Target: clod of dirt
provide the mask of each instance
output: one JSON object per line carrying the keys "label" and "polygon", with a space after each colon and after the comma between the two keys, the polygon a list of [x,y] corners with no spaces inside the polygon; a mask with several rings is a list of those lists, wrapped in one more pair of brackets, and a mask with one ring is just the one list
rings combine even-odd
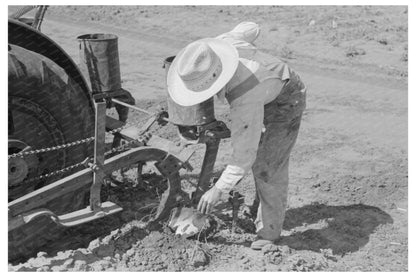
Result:
{"label": "clod of dirt", "polygon": [[281,263],[283,259],[283,258],[280,252],[267,252],[269,253],[265,254],[267,262],[271,264],[277,265]]}
{"label": "clod of dirt", "polygon": [[292,251],[291,250],[287,245],[280,245],[278,246],[279,252],[283,255],[281,256],[286,256],[290,255]]}
{"label": "clod of dirt", "polygon": [[278,252],[279,250],[278,246],[274,244],[268,244],[264,246],[263,246],[262,250],[261,250],[263,254],[265,254],[269,253]]}
{"label": "clod of dirt", "polygon": [[363,55],[367,54],[366,53],[366,51],[364,49],[353,46],[350,46],[346,51],[346,56],[349,57],[353,57]]}
{"label": "clod of dirt", "polygon": [[338,260],[333,254],[332,249],[321,249],[321,253],[323,254],[326,259],[331,260],[335,262]]}
{"label": "clod of dirt", "polygon": [[198,247],[195,247],[191,260],[192,265],[196,268],[207,265],[209,262],[209,256],[207,252],[202,248],[200,246],[196,246]]}
{"label": "clod of dirt", "polygon": [[291,271],[300,271],[304,272],[313,271],[321,271],[328,267],[328,263],[326,259],[321,255],[318,254],[314,255],[310,254],[306,255],[295,254],[289,257],[288,257],[286,266],[289,266],[286,268],[284,268],[284,270]]}

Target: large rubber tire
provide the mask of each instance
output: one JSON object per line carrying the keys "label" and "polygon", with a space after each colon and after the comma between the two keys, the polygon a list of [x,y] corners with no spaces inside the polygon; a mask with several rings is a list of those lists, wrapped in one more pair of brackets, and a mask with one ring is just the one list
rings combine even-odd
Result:
{"label": "large rubber tire", "polygon": [[[9,113],[13,118],[14,129],[13,138],[22,141],[34,149],[39,149],[63,143],[71,142],[93,136],[94,132],[94,108],[87,91],[82,90],[78,84],[60,67],[54,62],[43,56],[20,47],[13,45],[9,45],[8,93],[9,99]],[[9,237],[8,258],[10,262],[17,262],[34,255],[49,241],[56,239],[64,228],[60,228],[48,218],[42,218],[10,232]],[[90,143],[39,155],[39,169],[37,174],[44,174],[79,162],[92,155],[93,147]],[[62,214],[79,209],[85,204],[86,189],[72,194],[63,196],[37,208],[45,207],[58,214]],[[37,189],[56,180],[56,178],[36,183],[33,189]]]}

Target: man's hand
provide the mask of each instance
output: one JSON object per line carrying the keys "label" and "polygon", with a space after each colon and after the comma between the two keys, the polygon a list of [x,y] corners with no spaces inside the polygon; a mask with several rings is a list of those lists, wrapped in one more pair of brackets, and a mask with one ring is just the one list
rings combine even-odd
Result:
{"label": "man's hand", "polygon": [[212,209],[218,202],[221,198],[222,195],[222,191],[214,186],[211,189],[204,193],[199,202],[197,207],[198,211],[204,214],[206,214],[210,213]]}

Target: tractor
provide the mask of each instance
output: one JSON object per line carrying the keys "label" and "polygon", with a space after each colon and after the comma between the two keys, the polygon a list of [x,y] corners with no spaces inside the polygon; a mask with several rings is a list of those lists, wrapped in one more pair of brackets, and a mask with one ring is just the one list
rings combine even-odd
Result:
{"label": "tractor", "polygon": [[[89,34],[78,37],[80,52],[80,67],[76,64],[62,48],[49,37],[39,31],[47,6],[21,7],[8,21],[8,221],[9,261],[32,256],[42,249],[49,241],[58,239],[63,228],[77,225],[120,212],[124,208],[110,201],[103,202],[100,195],[102,186],[113,172],[128,167],[136,166],[139,174],[143,164],[152,163],[167,184],[156,209],[149,217],[149,226],[167,218],[172,209],[180,205],[194,205],[204,190],[208,188],[219,145],[219,140],[230,136],[225,124],[214,119],[212,99],[196,107],[180,107],[167,98],[169,116],[165,110],[154,114],[136,107],[130,93],[121,87],[117,42],[117,36],[108,34]],[[206,149],[195,195],[190,198],[181,188],[180,169],[192,170],[188,161],[194,151],[188,147],[175,147],[172,142],[147,132],[153,123],[176,125],[180,136],[190,144],[205,143]],[[150,116],[144,125],[139,127],[128,123],[127,114],[129,109],[137,110]],[[107,109],[115,106],[119,116],[118,120],[107,115]],[[23,13],[36,8],[36,15],[33,19],[22,18]],[[112,146],[107,150],[105,139],[109,134],[113,136]],[[169,57],[164,62],[164,68],[168,68],[174,57]]]}

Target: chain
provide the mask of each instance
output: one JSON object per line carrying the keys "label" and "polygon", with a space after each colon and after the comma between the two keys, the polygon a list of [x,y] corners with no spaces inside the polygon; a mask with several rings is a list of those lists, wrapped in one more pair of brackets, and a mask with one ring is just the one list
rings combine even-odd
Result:
{"label": "chain", "polygon": [[[55,151],[75,146],[90,142],[96,139],[94,138],[96,137],[90,137],[88,138],[87,138],[72,142],[64,144],[40,149],[21,152],[9,155],[8,154],[8,159],[14,158],[17,157],[21,157],[30,155],[34,155],[47,152]],[[123,126],[116,129],[114,129],[105,133],[112,134],[122,131],[120,130],[122,130],[132,126],[132,125],[140,123],[150,118],[151,117],[147,117],[147,118],[131,122]]]}
{"label": "chain", "polygon": [[128,147],[134,144],[138,144],[137,143],[141,144],[145,144],[150,139],[152,135],[150,132],[146,132],[137,139],[130,141],[119,146],[111,149],[109,151],[105,152],[105,155],[109,155],[114,153],[117,152],[127,150]]}
{"label": "chain", "polygon": [[[96,139],[94,137],[87,138],[76,141],[69,143],[41,149],[22,152],[13,154],[8,156],[8,159],[18,157],[35,154],[43,153],[63,149],[90,142]],[[61,174],[68,172],[75,168],[77,168],[81,166],[85,166],[86,162],[85,160],[83,161],[53,172],[41,175],[22,181],[19,185],[41,180],[45,179]],[[152,136],[150,132],[145,132],[137,139],[128,142],[118,147],[112,148],[103,155],[109,155],[113,153],[126,150],[130,146],[137,143],[141,144],[145,144]],[[142,119],[131,122],[121,127],[112,130],[106,133],[110,134],[114,134],[135,124],[137,124],[149,119],[154,115]]]}
{"label": "chain", "polygon": [[[23,182],[19,183],[19,185],[41,180],[45,179],[61,174],[65,173],[72,170],[73,169],[81,166],[85,166],[85,165],[88,159],[83,161],[67,167],[56,171],[35,177],[23,181]],[[109,155],[113,153],[126,150],[126,148],[136,143],[146,143],[151,137],[151,133],[147,132],[137,139],[128,142],[118,147],[113,148],[106,152],[105,151],[105,155]]]}
{"label": "chain", "polygon": [[85,161],[83,161],[59,170],[57,170],[53,172],[42,175],[25,180],[18,184],[18,185],[25,184],[36,181],[39,181],[45,179],[61,174],[65,173],[72,170],[73,169],[84,165],[85,163]]}
{"label": "chain", "polygon": [[[14,158],[17,157],[21,157],[30,155],[34,155],[47,152],[55,151],[75,146],[90,142],[96,139],[94,138],[96,137],[90,137],[88,138],[87,138],[72,142],[60,145],[49,147],[44,148],[35,150],[31,150],[23,152],[16,153],[9,155],[8,154],[8,159]],[[155,114],[151,114],[149,117],[131,122],[125,125],[105,133],[111,134],[113,134],[112,135],[121,131],[136,124],[138,124],[144,121],[149,119],[153,116],[155,116]],[[133,109],[132,108],[133,112],[140,112]]]}
{"label": "chain", "polygon": [[88,138],[87,138],[72,142],[65,144],[39,149],[16,153],[14,154],[8,155],[8,159],[14,158],[17,157],[21,157],[29,155],[38,154],[47,152],[59,150],[75,146],[82,144],[91,142],[92,141],[96,139],[94,137],[90,137]]}

